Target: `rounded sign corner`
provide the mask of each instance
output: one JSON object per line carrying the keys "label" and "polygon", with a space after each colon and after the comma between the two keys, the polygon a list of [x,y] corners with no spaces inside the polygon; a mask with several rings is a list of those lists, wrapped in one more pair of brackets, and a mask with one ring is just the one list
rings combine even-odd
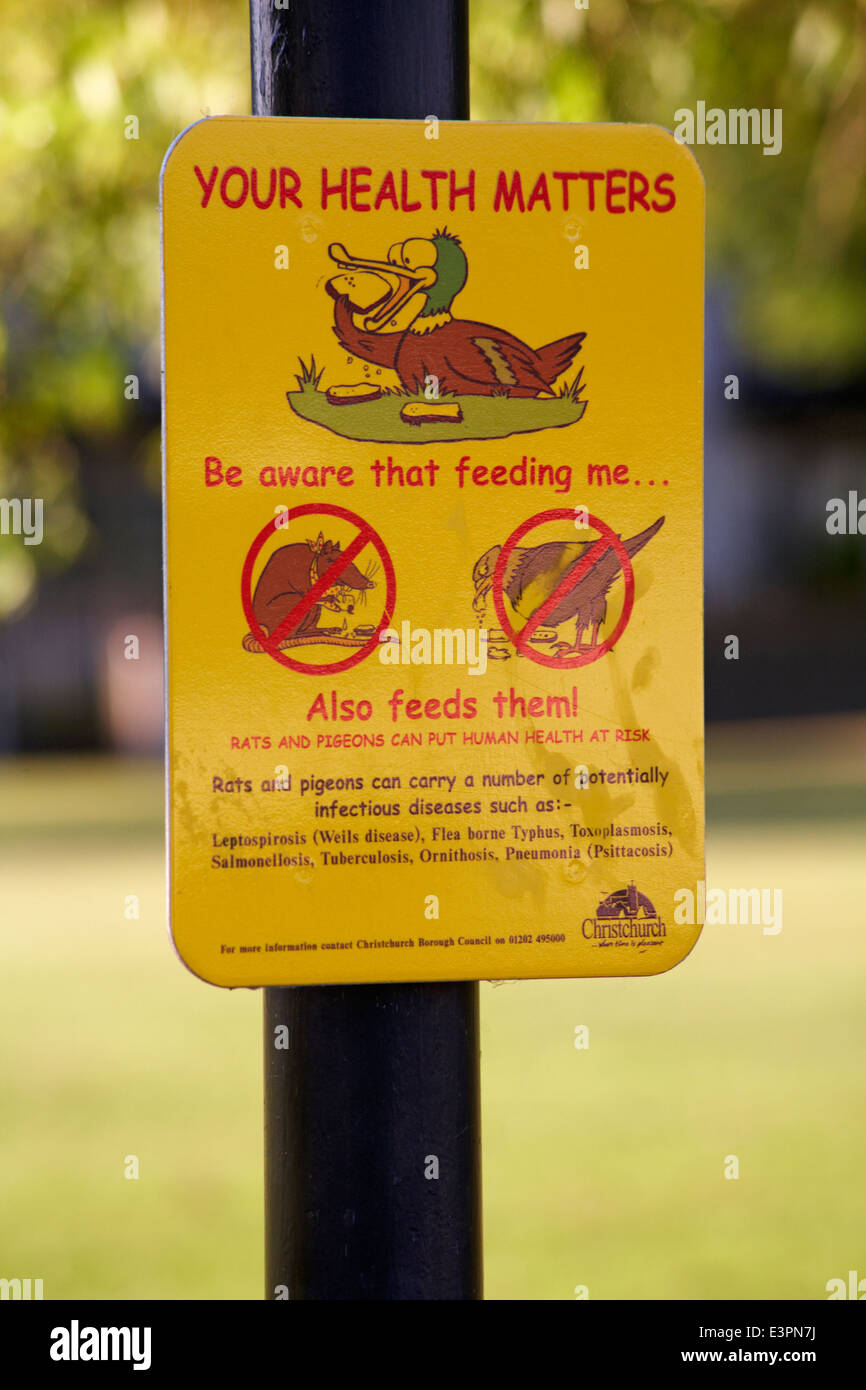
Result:
{"label": "rounded sign corner", "polygon": [[659,970],[647,972],[647,976],[660,976],[669,973],[685,962],[692,954],[702,936],[703,930],[703,924],[699,924],[693,938],[685,950],[671,962],[661,967]]}
{"label": "rounded sign corner", "polygon": [[188,959],[175,936],[169,924],[168,936],[173,951],[176,958],[190,975],[196,979],[213,987],[220,988],[234,988],[243,982],[230,979],[217,979],[200,969]]}
{"label": "rounded sign corner", "polygon": [[160,167],[159,182],[160,189],[164,190],[164,182],[170,161],[178,147],[187,140],[191,133],[203,126],[221,125],[227,122],[240,120],[245,118],[228,115],[220,115],[216,116],[203,116],[192,122],[175,136],[167,148]]}
{"label": "rounded sign corner", "polygon": [[658,123],[647,123],[643,128],[663,138],[662,142],[666,148],[675,150],[680,158],[684,156],[687,164],[698,176],[701,184],[702,196],[706,195],[706,182],[702,168],[693,149],[686,141],[682,140],[669,128]]}

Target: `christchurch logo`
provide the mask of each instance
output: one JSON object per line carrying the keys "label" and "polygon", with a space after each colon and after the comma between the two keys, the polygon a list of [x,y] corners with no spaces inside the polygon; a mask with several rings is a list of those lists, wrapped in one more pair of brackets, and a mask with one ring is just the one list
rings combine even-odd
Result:
{"label": "christchurch logo", "polygon": [[616,890],[608,895],[599,905],[595,916],[584,919],[581,930],[584,938],[600,947],[619,947],[634,946],[641,950],[661,944],[666,935],[666,923],[662,921],[649,898],[630,883],[628,887]]}

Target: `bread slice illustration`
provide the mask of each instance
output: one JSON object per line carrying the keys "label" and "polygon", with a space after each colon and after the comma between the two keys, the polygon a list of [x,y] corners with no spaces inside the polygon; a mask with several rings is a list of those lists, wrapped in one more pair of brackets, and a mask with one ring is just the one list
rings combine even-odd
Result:
{"label": "bread slice illustration", "polygon": [[353,385],[337,385],[327,389],[326,396],[329,403],[333,405],[345,405],[361,403],[379,399],[382,395],[381,388],[371,383],[361,383]]}
{"label": "bread slice illustration", "polygon": [[462,410],[458,404],[451,403],[421,402],[413,402],[404,406],[400,412],[401,418],[407,424],[419,426],[424,423],[449,423],[458,424],[462,422],[463,418]]}

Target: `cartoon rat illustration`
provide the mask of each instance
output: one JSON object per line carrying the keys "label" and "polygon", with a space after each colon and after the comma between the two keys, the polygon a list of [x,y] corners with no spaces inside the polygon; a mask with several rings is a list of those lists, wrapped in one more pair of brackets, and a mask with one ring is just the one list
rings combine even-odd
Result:
{"label": "cartoon rat illustration", "polygon": [[[270,556],[258,580],[253,597],[253,609],[258,624],[266,636],[275,631],[318,581],[341,559],[340,543],[324,539],[320,531],[318,538],[281,547]],[[321,640],[335,640],[342,631],[340,627],[319,627],[319,620],[323,608],[339,613],[353,613],[356,599],[374,586],[373,580],[351,563],[341,570],[332,587],[326,590],[296,623],[290,623],[279,643],[280,651],[290,645]],[[243,639],[244,650],[259,653],[264,649],[251,631]]]}

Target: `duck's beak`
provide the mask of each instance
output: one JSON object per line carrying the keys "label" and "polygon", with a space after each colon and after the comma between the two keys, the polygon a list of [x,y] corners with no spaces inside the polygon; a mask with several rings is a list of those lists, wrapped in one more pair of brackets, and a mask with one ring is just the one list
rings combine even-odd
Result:
{"label": "duck's beak", "polygon": [[411,297],[421,289],[429,288],[435,281],[435,272],[429,267],[421,267],[416,271],[392,262],[354,257],[340,243],[332,243],[328,249],[330,258],[344,271],[359,271],[377,275],[386,283],[387,291],[380,302],[372,306],[372,312],[364,319],[364,328],[373,332],[396,314]]}

